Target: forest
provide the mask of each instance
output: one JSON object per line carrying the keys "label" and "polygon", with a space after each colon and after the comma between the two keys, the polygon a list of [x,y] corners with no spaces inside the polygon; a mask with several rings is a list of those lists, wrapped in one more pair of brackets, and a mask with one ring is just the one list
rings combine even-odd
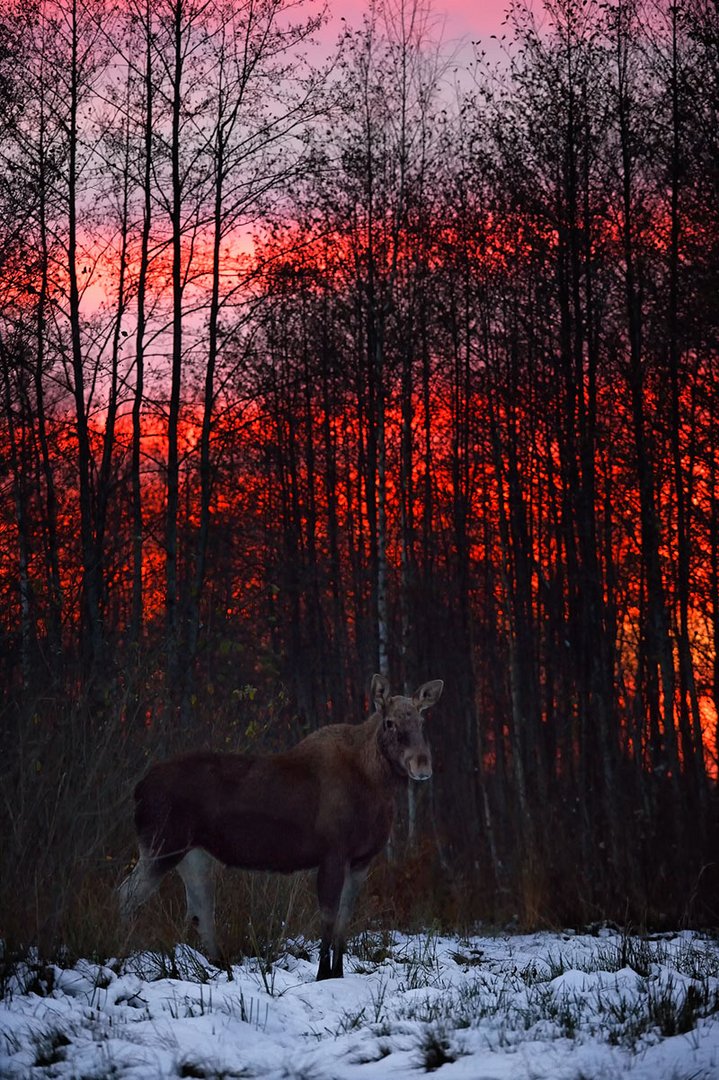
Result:
{"label": "forest", "polygon": [[460,61],[441,40],[437,15],[423,0],[378,0],[327,49],[324,11],[309,0],[0,0],[0,913],[0,939],[24,943],[110,933],[113,890],[132,857],[131,790],[149,760],[186,747],[274,751],[327,723],[362,720],[373,671],[388,674],[397,693],[442,677],[444,698],[426,721],[435,759],[434,780],[402,801],[388,857],[369,883],[373,917],[407,924],[557,926],[611,921],[638,926],[716,925],[719,918],[718,819],[719,591],[719,10],[713,0],[513,0],[497,36]]}

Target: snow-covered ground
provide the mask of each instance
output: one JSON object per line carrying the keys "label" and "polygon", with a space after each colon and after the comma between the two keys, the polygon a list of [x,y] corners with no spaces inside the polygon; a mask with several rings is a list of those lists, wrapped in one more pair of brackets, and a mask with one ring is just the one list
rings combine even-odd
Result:
{"label": "snow-covered ground", "polygon": [[606,929],[592,935],[552,934],[450,938],[434,936],[361,935],[348,958],[346,979],[315,983],[316,962],[295,942],[269,970],[251,959],[227,973],[210,967],[199,953],[181,945],[172,957],[144,953],[104,966],[82,961],[67,969],[22,964],[7,982],[0,1010],[0,1076],[81,1078],[262,1077],[315,1080],[400,1080],[434,1069],[449,1080],[608,1080],[626,1076],[636,1080],[719,1080],[719,942],[688,932],[651,940],[631,938]]}

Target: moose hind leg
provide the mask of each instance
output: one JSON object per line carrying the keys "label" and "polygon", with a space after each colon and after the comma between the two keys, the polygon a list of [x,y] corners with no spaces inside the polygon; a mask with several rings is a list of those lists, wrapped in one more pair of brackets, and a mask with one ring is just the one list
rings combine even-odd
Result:
{"label": "moose hind leg", "polygon": [[196,848],[189,851],[176,868],[185,886],[187,905],[187,919],[197,930],[204,947],[212,960],[217,960],[220,956],[215,933],[214,904],[214,868],[215,860],[203,849]]}

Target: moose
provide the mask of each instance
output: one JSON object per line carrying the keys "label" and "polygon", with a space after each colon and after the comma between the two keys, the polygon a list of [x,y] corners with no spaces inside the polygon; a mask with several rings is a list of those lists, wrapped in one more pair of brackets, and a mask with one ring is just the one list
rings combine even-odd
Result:
{"label": "moose", "polygon": [[118,889],[121,913],[128,919],[158,888],[165,875],[176,868],[185,885],[188,917],[212,960],[220,957],[214,926],[214,863],[232,867],[288,873],[316,868],[321,927],[318,980],[342,977],[347,930],[354,904],[371,862],[389,840],[396,790],[405,780],[426,781],[432,774],[431,752],[423,730],[423,713],[439,701],[444,681],[436,679],[422,684],[412,697],[391,694],[388,678],[374,674],[370,694],[374,710],[364,723],[328,725],[310,734],[287,752],[259,756],[195,751],[151,766],[135,788],[135,821],[139,844],[139,861]]}

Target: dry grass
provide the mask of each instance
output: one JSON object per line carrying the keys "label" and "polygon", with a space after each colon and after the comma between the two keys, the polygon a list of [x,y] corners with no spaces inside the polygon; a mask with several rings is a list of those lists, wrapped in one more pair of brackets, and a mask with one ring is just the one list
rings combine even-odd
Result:
{"label": "dry grass", "polygon": [[[0,937],[7,955],[21,955],[34,946],[42,959],[122,956],[137,948],[163,949],[180,940],[194,940],[184,921],[184,891],[177,875],[169,875],[129,929],[119,920],[114,890],[133,864],[137,852],[132,819],[132,790],[151,757],[180,750],[189,738],[142,730],[127,731],[121,722],[122,708],[99,723],[81,708],[43,702],[26,714],[3,717],[4,742],[9,748],[0,765],[0,833],[5,840],[0,848]],[[318,936],[319,926],[313,874],[281,875],[220,871],[217,883],[218,932],[229,960],[257,953],[269,963],[289,939]]]}
{"label": "dry grass", "polygon": [[[288,728],[286,717],[253,715],[254,702],[229,702],[224,714],[214,699],[207,704],[207,723],[200,704],[189,726],[126,724],[123,718],[132,713],[123,699],[98,707],[46,699],[22,711],[6,707],[0,718],[3,752],[0,765],[0,937],[7,958],[37,947],[41,959],[122,956],[137,948],[165,948],[180,940],[193,940],[184,924],[183,890],[176,875],[171,875],[128,931],[119,920],[113,891],[129,870],[136,854],[132,815],[132,789],[150,760],[195,745],[227,747],[289,745],[299,733]],[[551,875],[540,858],[517,859],[500,890],[456,852],[449,868],[431,827],[421,827],[419,843],[410,850],[403,846],[401,817],[393,842],[393,859],[378,858],[358,903],[355,928],[377,931],[388,927],[415,931],[430,927],[463,933],[474,930],[479,922],[529,929],[592,923],[607,918],[637,926],[683,923],[677,904],[655,914],[643,906],[599,909],[583,896],[582,871],[575,863]],[[218,932],[229,960],[256,953],[269,962],[291,939],[316,939],[319,929],[313,874],[285,876],[224,871],[218,879]],[[714,896],[710,870],[702,873],[702,888]],[[683,924],[698,925],[688,915]]]}

